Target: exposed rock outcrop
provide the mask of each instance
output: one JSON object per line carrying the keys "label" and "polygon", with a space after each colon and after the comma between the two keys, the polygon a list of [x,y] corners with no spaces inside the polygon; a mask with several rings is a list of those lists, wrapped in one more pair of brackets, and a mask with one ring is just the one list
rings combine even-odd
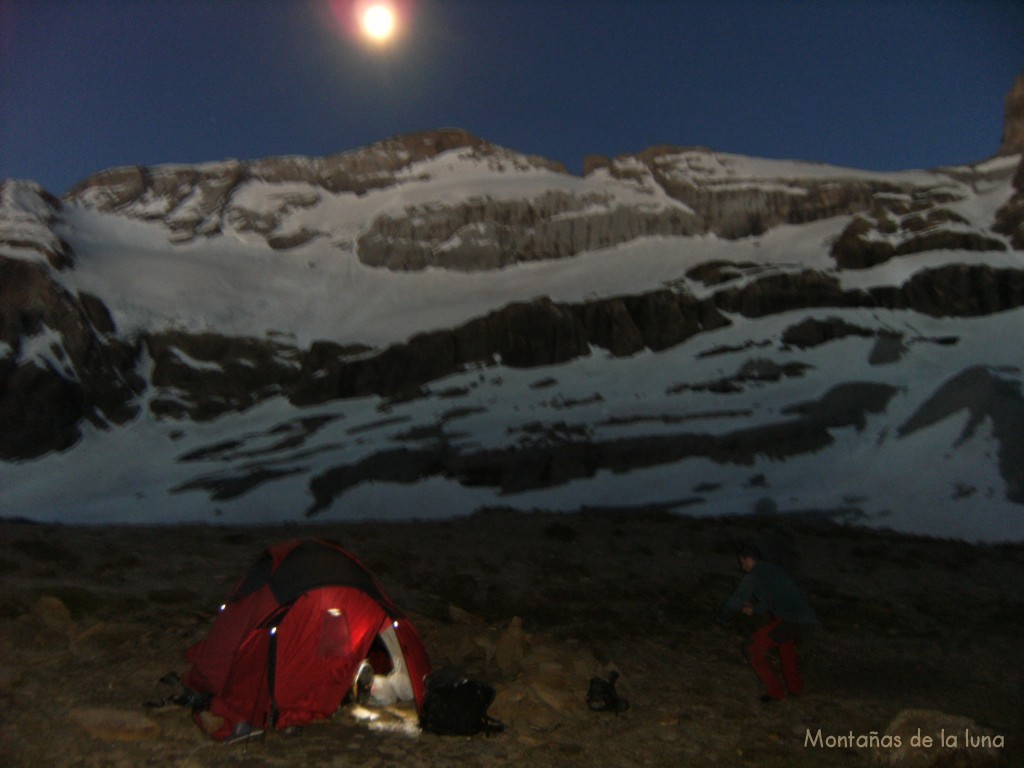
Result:
{"label": "exposed rock outcrop", "polygon": [[149,403],[150,410],[156,415],[199,420],[211,419],[228,411],[243,410],[267,398],[281,394],[285,387],[299,378],[299,365],[295,350],[263,339],[231,338],[211,333],[192,334],[171,331],[146,336],[145,345],[152,362],[151,382],[158,392]]}
{"label": "exposed rock outcrop", "polygon": [[[884,209],[890,200],[905,201],[906,213],[917,213],[959,198],[957,193],[939,177],[931,186],[909,181],[891,182],[857,178],[840,172],[822,174],[820,167],[795,165],[787,171],[795,176],[775,179],[738,158],[701,149],[655,147],[637,155],[613,159],[591,158],[587,163],[588,176],[603,173],[609,180],[603,193],[581,194],[557,188],[531,198],[508,201],[487,196],[415,206],[377,217],[358,240],[358,254],[363,263],[402,271],[433,266],[462,270],[496,269],[521,261],[562,258],[647,237],[713,234],[730,240],[756,236],[782,224],[799,224],[834,216]],[[933,232],[937,220],[950,221],[955,213],[933,212],[930,220],[907,218],[907,240],[876,256],[861,239],[871,227],[862,223],[841,239],[837,253],[840,266],[867,266],[900,254],[940,248],[1005,249],[1005,244],[976,232]],[[650,198],[650,204],[637,204],[636,194]]]}
{"label": "exposed rock outcrop", "polygon": [[[778,179],[771,183],[730,167],[729,160],[708,150],[683,150],[667,147],[656,147],[641,153],[636,159],[644,165],[654,180],[666,193],[699,213],[707,230],[727,239],[735,239],[759,235],[781,224],[800,224],[842,214],[854,213],[869,208],[878,193],[905,192],[906,187],[875,181],[864,181],[841,177],[821,179],[799,178]],[[631,173],[613,162],[609,168],[613,176],[627,176]]]}
{"label": "exposed rock outcrop", "polygon": [[864,269],[874,267],[896,257],[936,250],[991,251],[1004,251],[1008,249],[1004,242],[971,225],[965,218],[943,206],[949,197],[917,194],[909,197],[885,198],[876,201],[871,210],[853,218],[832,246],[831,255],[839,267],[845,269]]}
{"label": "exposed rock outcrop", "polygon": [[1024,74],[1020,74],[1016,79],[1005,99],[1003,136],[999,153],[1004,155],[1011,154],[1024,153]]}
{"label": "exposed rock outcrop", "polygon": [[876,335],[873,330],[854,325],[838,317],[832,317],[825,320],[819,320],[815,318],[809,318],[787,329],[782,336],[781,343],[803,349],[819,346],[834,340],[850,336],[872,337]]}
{"label": "exposed rock outcrop", "polygon": [[[109,170],[85,180],[68,194],[67,202],[138,219],[163,222],[175,244],[223,234],[251,235],[277,250],[295,249],[321,238],[344,250],[354,250],[365,265],[403,271],[438,267],[463,271],[499,269],[518,262],[568,257],[645,238],[712,234],[729,240],[758,236],[782,224],[795,225],[841,215],[857,215],[832,249],[839,268],[867,268],[897,256],[929,250],[1005,250],[1007,243],[955,215],[947,206],[967,194],[976,180],[968,168],[931,177],[891,174],[874,178],[857,172],[806,163],[762,163],[701,148],[653,147],[635,155],[588,159],[586,179],[572,180],[559,164],[507,150],[456,129],[396,137],[359,150],[323,158],[286,157],[185,166],[132,167]],[[406,206],[383,205],[364,220],[333,223],[338,195],[360,195],[404,184],[418,190]],[[474,193],[448,183],[467,171],[481,175],[484,191]],[[1019,214],[1008,205],[997,232],[1020,230]],[[525,192],[513,185],[507,194],[500,191],[508,179],[533,179]],[[427,188],[437,173],[444,181],[434,193]],[[448,151],[444,163],[429,164]]]}
{"label": "exposed rock outcrop", "polygon": [[306,405],[342,397],[376,394],[391,397],[415,396],[422,385],[472,366],[500,363],[513,367],[527,368],[561,363],[590,354],[591,346],[601,347],[618,356],[627,356],[646,348],[657,350],[678,344],[704,330],[723,326],[728,322],[711,303],[696,300],[692,296],[665,290],[632,297],[614,298],[571,305],[558,304],[547,299],[511,305],[453,329],[420,334],[375,354],[350,357],[337,347],[332,358],[325,345],[318,345],[315,355],[306,356],[303,375],[290,394],[294,403]]}
{"label": "exposed rock outcrop", "polygon": [[[767,275],[742,287],[727,288],[703,300],[683,291],[664,289],[634,296],[608,298],[573,304],[558,304],[548,299],[516,303],[454,328],[418,334],[403,342],[376,351],[319,342],[304,351],[251,339],[227,339],[210,335],[162,334],[146,340],[154,365],[153,383],[164,393],[150,401],[154,412],[177,417],[209,418],[229,410],[241,410],[265,398],[281,394],[302,406],[343,398],[374,395],[397,399],[420,396],[423,385],[474,366],[501,364],[521,368],[552,365],[588,355],[596,347],[621,358],[646,349],[656,351],[675,346],[700,333],[729,325],[729,312],[753,318],[806,308],[868,307],[912,310],[935,316],[980,316],[1024,306],[1024,270],[994,270],[983,266],[953,265],[917,273],[900,288],[845,291],[834,277],[815,272]],[[849,334],[872,336],[874,332],[834,319],[830,321],[807,321],[786,331],[780,342],[805,349]]]}
{"label": "exposed rock outcrop", "polygon": [[[937,315],[978,316],[1024,306],[1024,272],[960,264],[916,273],[902,288],[844,291],[834,277],[815,272],[766,275],[737,287],[725,287],[707,299],[697,299],[686,291],[665,289],[634,296],[614,297],[569,305],[546,300],[513,304],[455,328],[424,333],[378,351],[320,342],[304,350],[260,339],[230,338],[210,333],[162,332],[143,337],[151,365],[149,409],[159,416],[205,420],[282,394],[301,406],[354,396],[377,395],[398,399],[419,395],[423,385],[472,366],[501,364],[524,368],[561,363],[590,354],[594,346],[618,357],[669,348],[700,333],[727,325],[729,312],[753,318],[809,307],[887,307]],[[116,337],[116,328],[101,301],[89,296],[73,297],[53,282],[45,266],[6,258],[0,261],[0,338],[9,350],[0,365],[2,436],[0,447],[5,458],[27,458],[70,446],[78,439],[81,420],[122,422],[134,415],[144,383],[134,372],[137,350]],[[847,334],[871,334],[867,330],[837,321],[810,321],[788,329],[781,342],[807,348]]]}
{"label": "exposed rock outcrop", "polygon": [[1014,195],[997,212],[993,230],[1008,237],[1014,249],[1024,250],[1024,159],[1023,157],[1013,177]]}
{"label": "exposed rock outcrop", "polygon": [[981,265],[953,264],[917,272],[898,289],[873,288],[871,295],[883,306],[899,309],[906,308],[935,317],[978,317],[1024,306],[1024,269],[1000,269]]}
{"label": "exposed rock outcrop", "polygon": [[570,438],[558,441],[463,453],[442,449],[400,449],[371,457],[356,464],[335,467],[310,481],[315,502],[306,513],[312,517],[351,487],[367,481],[413,482],[435,474],[453,477],[466,486],[492,486],[511,493],[563,484],[575,479],[591,477],[600,470],[624,472],[700,456],[719,463],[751,464],[758,455],[777,459],[823,448],[833,441],[829,429],[848,426],[862,427],[868,414],[882,412],[897,390],[893,387],[865,382],[844,385],[824,394],[820,400],[799,404],[786,411],[787,417],[771,424],[741,429],[721,435],[685,432],[601,441]]}
{"label": "exposed rock outcrop", "polygon": [[377,218],[360,238],[358,244],[360,260],[367,264],[402,271],[437,266],[465,271],[496,269],[518,262],[568,257],[586,251],[609,247],[646,236],[681,236],[703,232],[703,225],[692,212],[682,209],[652,210],[626,206],[605,195],[580,195],[554,190],[534,199],[500,201],[489,198],[472,198],[461,204],[449,206],[429,206],[407,209],[402,216],[386,215]]}
{"label": "exposed rock outcrop", "polygon": [[54,280],[47,264],[0,256],[0,458],[9,460],[30,458],[70,447],[78,439],[83,418],[101,426],[109,422],[122,423],[137,413],[136,397],[144,385],[135,372],[136,350],[118,337],[109,313],[99,299],[72,295]]}
{"label": "exposed rock outcrop", "polygon": [[42,257],[51,266],[57,269],[65,269],[73,265],[73,256],[69,245],[52,230],[62,207],[61,202],[34,183],[7,181],[0,184],[0,249],[14,253],[20,252],[30,260]]}
{"label": "exposed rock outcrop", "polygon": [[[396,185],[413,165],[448,151],[461,148],[480,161],[500,168],[541,168],[564,173],[562,165],[504,150],[462,130],[450,129],[397,136],[361,149],[321,158],[297,157],[276,157],[244,162],[236,160],[195,165],[130,166],[103,171],[80,182],[65,197],[73,203],[142,220],[164,222],[172,233],[172,241],[182,243],[230,230],[257,233],[276,249],[292,248],[329,233],[315,230],[289,228],[286,219],[292,211],[316,207],[325,194],[351,193],[358,195]],[[249,184],[262,184],[270,188],[255,206],[237,194]]]}

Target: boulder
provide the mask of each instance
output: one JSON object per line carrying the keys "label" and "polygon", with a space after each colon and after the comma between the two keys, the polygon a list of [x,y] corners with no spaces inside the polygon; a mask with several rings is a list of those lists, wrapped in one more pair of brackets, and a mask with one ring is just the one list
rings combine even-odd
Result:
{"label": "boulder", "polygon": [[[600,666],[592,654],[575,646],[549,642],[532,636],[524,643],[521,654],[516,642],[517,675],[513,681],[497,685],[497,695],[492,709],[494,715],[510,725],[521,725],[533,731],[542,732],[550,731],[570,720],[587,716],[588,711],[585,700],[588,681]],[[498,644],[517,640],[519,619],[514,619],[498,640]]]}
{"label": "boulder", "polygon": [[40,634],[46,634],[70,640],[75,631],[76,626],[69,609],[61,599],[52,595],[42,595],[32,607],[31,615],[34,626],[40,630]]}

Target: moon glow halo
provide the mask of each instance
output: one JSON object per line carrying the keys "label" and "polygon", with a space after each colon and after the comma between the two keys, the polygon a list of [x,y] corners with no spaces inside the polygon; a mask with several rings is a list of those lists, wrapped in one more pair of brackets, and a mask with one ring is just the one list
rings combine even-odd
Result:
{"label": "moon glow halo", "polygon": [[360,13],[359,23],[364,36],[371,41],[382,45],[394,37],[396,29],[396,12],[393,6],[383,2],[375,2],[365,7]]}

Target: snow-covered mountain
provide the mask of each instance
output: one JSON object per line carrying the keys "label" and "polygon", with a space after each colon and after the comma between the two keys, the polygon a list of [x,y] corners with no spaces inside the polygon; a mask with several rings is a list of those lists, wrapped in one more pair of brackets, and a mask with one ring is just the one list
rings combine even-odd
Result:
{"label": "snow-covered mountain", "polygon": [[337,156],[110,170],[85,180],[60,200],[27,181],[0,185],[0,514],[42,520],[159,522],[444,517],[494,505],[524,510],[657,507],[693,514],[800,512],[904,530],[988,541],[1024,539],[1024,163],[1017,153],[966,166],[897,173],[872,173],[803,162],[756,159],[695,148],[657,147],[629,157],[589,159],[582,177],[458,130],[402,136]]}

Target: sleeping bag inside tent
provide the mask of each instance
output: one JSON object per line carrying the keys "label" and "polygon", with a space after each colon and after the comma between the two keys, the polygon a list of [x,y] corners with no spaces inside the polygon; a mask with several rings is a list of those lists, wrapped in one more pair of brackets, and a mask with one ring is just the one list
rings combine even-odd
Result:
{"label": "sleeping bag inside tent", "polygon": [[196,721],[218,741],[249,732],[300,726],[332,716],[353,689],[357,674],[366,679],[372,664],[374,690],[382,690],[385,704],[397,700],[413,701],[421,712],[430,663],[416,629],[401,613],[380,584],[355,557],[329,541],[298,539],[268,549],[250,568],[224,603],[207,636],[186,651],[191,668],[182,679],[186,689],[208,699],[211,717],[196,712]]}

